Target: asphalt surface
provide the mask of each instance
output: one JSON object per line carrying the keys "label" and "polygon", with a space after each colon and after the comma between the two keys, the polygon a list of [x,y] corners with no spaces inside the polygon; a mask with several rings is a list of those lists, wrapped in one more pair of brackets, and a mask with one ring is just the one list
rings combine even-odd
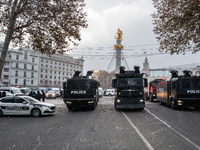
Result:
{"label": "asphalt surface", "polygon": [[144,110],[126,110],[116,111],[114,108],[114,97],[102,97],[100,100],[95,110],[82,109],[69,111],[61,99],[49,99],[45,102],[50,102],[55,104],[57,108],[57,112],[53,115],[44,116],[36,118],[29,116],[4,116],[0,118],[0,150],[7,150],[12,149],[17,150],[83,150],[196,150],[200,149],[200,124],[199,120],[200,115],[200,111],[192,109],[173,110],[165,106],[161,106],[158,102],[146,102],[146,106]]}

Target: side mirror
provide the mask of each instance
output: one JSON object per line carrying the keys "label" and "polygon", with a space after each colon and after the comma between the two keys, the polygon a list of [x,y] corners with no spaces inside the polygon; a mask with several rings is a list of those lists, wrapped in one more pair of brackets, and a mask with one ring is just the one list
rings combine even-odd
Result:
{"label": "side mirror", "polygon": [[116,79],[113,79],[112,82],[112,87],[115,88],[116,86]]}

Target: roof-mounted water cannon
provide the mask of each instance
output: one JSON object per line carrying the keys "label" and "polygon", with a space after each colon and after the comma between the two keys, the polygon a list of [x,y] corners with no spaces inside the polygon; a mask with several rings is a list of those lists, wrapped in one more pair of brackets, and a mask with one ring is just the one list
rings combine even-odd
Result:
{"label": "roof-mounted water cannon", "polygon": [[140,67],[141,66],[135,66],[134,65],[135,73],[140,73],[140,69],[139,71]]}
{"label": "roof-mounted water cannon", "polygon": [[120,74],[125,74],[126,73],[125,68],[124,66],[120,66],[119,68],[120,70]]}
{"label": "roof-mounted water cannon", "polygon": [[171,72],[170,70],[171,76],[172,78],[177,77],[178,77],[178,71],[176,70],[172,70]]}
{"label": "roof-mounted water cannon", "polygon": [[183,71],[184,77],[190,77],[192,73],[191,71],[185,70]]}
{"label": "roof-mounted water cannon", "polygon": [[93,71],[88,71],[86,75],[87,78],[92,78],[92,75]]}
{"label": "roof-mounted water cannon", "polygon": [[79,71],[75,71],[75,73],[73,77],[79,77],[79,76],[81,72]]}

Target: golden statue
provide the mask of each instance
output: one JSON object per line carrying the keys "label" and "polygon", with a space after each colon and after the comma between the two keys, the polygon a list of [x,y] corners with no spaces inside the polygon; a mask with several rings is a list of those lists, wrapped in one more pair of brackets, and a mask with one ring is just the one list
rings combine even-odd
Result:
{"label": "golden statue", "polygon": [[117,38],[115,34],[115,38],[120,41],[122,41],[122,34],[123,34],[121,30],[119,29],[118,28],[117,36]]}

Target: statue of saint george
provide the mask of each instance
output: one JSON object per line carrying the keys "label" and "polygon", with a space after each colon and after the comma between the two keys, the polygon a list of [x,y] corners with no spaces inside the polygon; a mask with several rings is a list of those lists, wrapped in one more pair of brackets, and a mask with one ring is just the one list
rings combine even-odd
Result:
{"label": "statue of saint george", "polygon": [[121,30],[119,29],[118,28],[117,36],[117,38],[115,34],[115,37],[116,39],[122,41],[122,34],[123,34]]}

